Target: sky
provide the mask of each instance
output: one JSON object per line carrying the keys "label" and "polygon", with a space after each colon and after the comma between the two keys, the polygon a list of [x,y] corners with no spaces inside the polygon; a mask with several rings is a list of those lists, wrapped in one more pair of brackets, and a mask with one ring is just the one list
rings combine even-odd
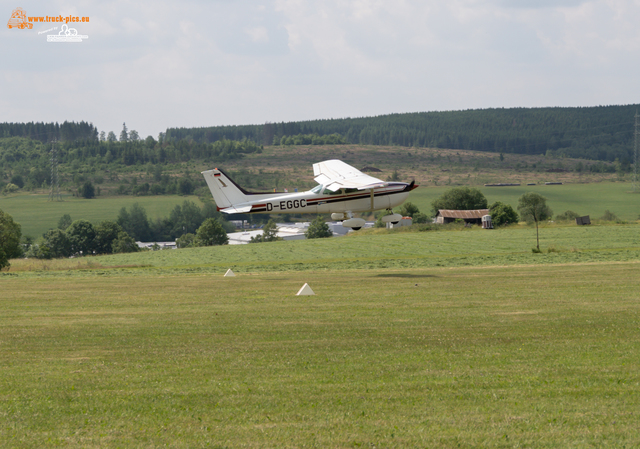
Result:
{"label": "sky", "polygon": [[[100,131],[120,133],[123,122],[143,138],[163,132],[167,127],[195,127],[370,116],[395,113],[506,107],[589,106],[640,103],[640,0],[276,0],[140,1],[55,0],[43,1],[1,0],[0,14],[7,22],[18,6],[30,17],[89,17],[88,23],[34,23],[32,30],[3,27],[0,35],[0,122],[45,122],[84,121],[93,123]],[[49,42],[47,36],[57,36],[68,31],[86,37],[80,42]]]}

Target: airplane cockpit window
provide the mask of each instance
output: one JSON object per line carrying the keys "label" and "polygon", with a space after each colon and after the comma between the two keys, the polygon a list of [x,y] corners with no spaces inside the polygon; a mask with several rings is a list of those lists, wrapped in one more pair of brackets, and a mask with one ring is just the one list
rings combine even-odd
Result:
{"label": "airplane cockpit window", "polygon": [[319,185],[317,186],[311,190],[314,194],[318,194],[321,193],[323,186],[321,185]]}

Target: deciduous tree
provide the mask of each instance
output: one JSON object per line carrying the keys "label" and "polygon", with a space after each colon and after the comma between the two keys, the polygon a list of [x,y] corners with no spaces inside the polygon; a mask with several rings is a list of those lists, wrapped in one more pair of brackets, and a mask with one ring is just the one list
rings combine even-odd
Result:
{"label": "deciduous tree", "polygon": [[437,199],[432,202],[432,207],[435,216],[440,209],[451,210],[465,210],[488,209],[488,203],[485,197],[478,189],[466,187],[458,187],[449,190]]}
{"label": "deciduous tree", "polygon": [[84,182],[84,183],[81,187],[79,192],[82,197],[86,199],[91,199],[95,197],[95,189],[91,181],[88,180]]}
{"label": "deciduous tree", "polygon": [[66,233],[71,244],[71,254],[80,254],[85,255],[92,254],[94,250],[94,242],[96,234],[94,227],[89,221],[80,219],[73,222],[67,229]]}
{"label": "deciduous tree", "polygon": [[63,231],[67,229],[71,224],[73,221],[70,215],[71,214],[65,214],[59,219],[57,228]]}
{"label": "deciduous tree", "polygon": [[264,225],[262,234],[256,236],[251,238],[249,243],[256,243],[269,242],[281,240],[283,239],[277,236],[277,226],[274,220],[271,219]]}
{"label": "deciduous tree", "polygon": [[96,254],[110,254],[114,252],[113,247],[114,242],[118,239],[120,233],[126,232],[124,230],[118,223],[106,220],[98,224],[95,228],[95,234],[94,247]]}
{"label": "deciduous tree", "polygon": [[264,242],[268,242],[281,240],[283,239],[277,236],[277,223],[272,219],[267,222],[263,228],[262,238]]}
{"label": "deciduous tree", "polygon": [[534,192],[529,192],[524,194],[519,198],[518,205],[518,210],[522,218],[529,223],[535,222],[536,230],[537,251],[540,252],[539,243],[539,236],[538,223],[551,217],[552,215],[552,211],[546,204],[546,198]]}
{"label": "deciduous tree", "polygon": [[42,243],[39,246],[39,251],[35,253],[36,257],[45,259],[69,257],[72,253],[71,244],[70,240],[66,232],[60,229],[51,229],[44,234]]}
{"label": "deciduous tree", "polygon": [[428,219],[427,215],[420,212],[417,206],[410,202],[405,202],[400,208],[398,212],[400,214],[403,216],[407,216],[412,218],[413,223],[427,223]]}
{"label": "deciduous tree", "polygon": [[123,207],[120,211],[118,217],[117,222],[134,240],[143,242],[152,240],[151,229],[145,209],[137,203],[134,203],[128,211]]}
{"label": "deciduous tree", "polygon": [[16,223],[10,215],[0,210],[0,269],[10,266],[9,259],[21,256],[21,248],[20,244],[21,232],[21,228],[20,224]]}
{"label": "deciduous tree", "polygon": [[311,222],[306,232],[305,233],[305,237],[308,239],[323,238],[332,237],[333,234],[331,230],[328,225],[321,216],[319,216]]}
{"label": "deciduous tree", "polygon": [[214,218],[209,218],[199,227],[196,233],[195,246],[204,246],[223,245],[228,243],[228,237],[226,232],[220,223]]}
{"label": "deciduous tree", "polygon": [[118,237],[113,241],[112,246],[112,253],[123,253],[136,252],[140,250],[135,241],[135,240],[124,231],[118,232]]}
{"label": "deciduous tree", "polygon": [[172,234],[175,238],[187,233],[195,233],[202,224],[204,220],[202,211],[194,202],[187,200],[183,202],[182,206],[176,205],[170,213],[169,219],[173,224]]}

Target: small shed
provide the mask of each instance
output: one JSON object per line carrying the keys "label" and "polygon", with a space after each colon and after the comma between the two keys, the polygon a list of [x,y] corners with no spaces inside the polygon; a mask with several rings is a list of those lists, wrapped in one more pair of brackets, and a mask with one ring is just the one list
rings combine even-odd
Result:
{"label": "small shed", "polygon": [[590,216],[586,215],[588,216],[576,217],[576,224],[579,225],[589,225],[591,224],[590,220]]}
{"label": "small shed", "polygon": [[489,209],[481,209],[479,210],[438,210],[435,221],[437,223],[444,224],[453,222],[457,219],[464,220],[465,223],[481,225],[483,216],[490,215]]}

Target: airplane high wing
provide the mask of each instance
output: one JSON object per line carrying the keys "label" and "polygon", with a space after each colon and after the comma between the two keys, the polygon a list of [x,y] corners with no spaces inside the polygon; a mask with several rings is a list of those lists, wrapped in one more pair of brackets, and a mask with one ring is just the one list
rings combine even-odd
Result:
{"label": "airplane high wing", "polygon": [[400,205],[406,200],[411,190],[418,187],[415,183],[387,182],[363,173],[355,168],[339,160],[329,160],[313,164],[315,180],[320,184],[309,191],[292,193],[262,192],[249,192],[238,185],[221,170],[215,169],[202,172],[216,203],[218,210],[226,214],[249,213],[330,213],[333,220],[341,220],[344,226],[357,230],[364,226],[365,221],[361,218],[354,218],[353,213],[386,209],[389,213],[381,219],[385,222],[397,223],[403,217],[393,213],[392,208]]}
{"label": "airplane high wing", "polygon": [[389,183],[365,174],[351,166],[339,160],[329,160],[313,164],[315,181],[323,185],[329,190],[334,192],[342,188],[355,188],[359,190],[371,189],[388,185]]}

